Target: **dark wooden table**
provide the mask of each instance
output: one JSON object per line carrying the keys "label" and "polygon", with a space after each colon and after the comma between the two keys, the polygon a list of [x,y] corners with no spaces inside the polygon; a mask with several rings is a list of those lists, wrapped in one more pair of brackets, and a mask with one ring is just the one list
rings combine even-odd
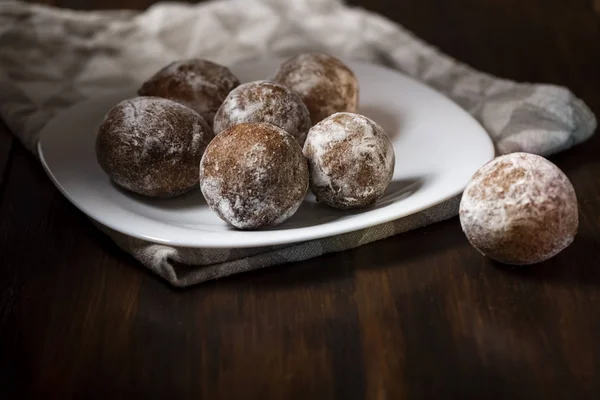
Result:
{"label": "dark wooden table", "polygon": [[[418,398],[600,398],[600,136],[552,159],[573,181],[580,203],[580,231],[573,245],[554,259],[537,266],[515,270],[504,269],[481,257],[468,243],[454,219],[353,250],[208,283],[186,290],[175,290],[150,274],[108,240],[54,188],[35,159],[2,128],[0,134],[0,395],[11,393],[16,398],[146,398],[385,399]],[[569,86],[600,115],[600,2],[596,0],[367,0],[353,1],[398,21],[432,44],[481,70],[522,81],[543,81]],[[45,2],[73,8],[144,8],[150,0],[62,0]]]}

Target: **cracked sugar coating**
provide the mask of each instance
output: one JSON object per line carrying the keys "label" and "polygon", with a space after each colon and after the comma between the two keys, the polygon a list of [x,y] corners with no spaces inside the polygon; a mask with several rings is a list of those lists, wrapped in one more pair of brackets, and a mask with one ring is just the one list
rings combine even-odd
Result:
{"label": "cracked sugar coating", "polygon": [[100,127],[96,141],[96,156],[101,167],[118,185],[136,193],[153,197],[169,197],[181,194],[195,187],[198,182],[198,166],[205,150],[213,135],[205,121],[195,112],[189,108],[169,100],[155,97],[137,97],[120,103],[109,111]]}
{"label": "cracked sugar coating", "polygon": [[373,204],[386,190],[393,176],[395,163],[394,149],[388,136],[379,125],[365,116],[349,113],[336,113],[317,124],[309,131],[303,152],[309,162],[310,176],[310,186],[317,199],[335,208],[346,209],[363,207]]}
{"label": "cracked sugar coating", "polygon": [[284,62],[279,68],[275,76],[274,80],[284,85],[299,95],[309,110],[313,125],[336,112],[356,112],[358,106],[359,90],[358,82],[353,72],[337,58],[326,54],[306,53],[294,57]]}
{"label": "cracked sugar coating", "polygon": [[576,196],[573,186],[563,172],[552,163],[540,156],[524,153],[513,153],[495,159],[485,165],[474,175],[464,191],[460,207],[460,217],[462,228],[472,245],[485,255],[496,260],[507,264],[524,265],[541,262],[554,256],[572,243],[578,227],[578,209]]}
{"label": "cracked sugar coating", "polygon": [[142,85],[138,92],[139,96],[153,96],[165,98],[175,101],[191,108],[200,114],[211,127],[212,127],[214,115],[230,91],[239,85],[239,79],[230,72],[228,68],[206,60],[198,59],[187,59],[173,62],[160,70]]}
{"label": "cracked sugar coating", "polygon": [[217,112],[214,121],[214,127],[215,135],[234,125],[245,122],[263,122],[272,124],[281,128],[296,138],[301,146],[303,145],[308,131],[312,125],[308,110],[300,98],[284,86],[274,82],[266,81],[257,81],[240,85],[231,91]]}
{"label": "cracked sugar coating", "polygon": [[297,210],[305,197],[308,187],[308,168],[300,147],[295,138],[280,128],[266,123],[243,123],[234,126],[217,135],[207,148],[200,165],[200,186],[209,206],[220,218],[239,229],[255,229],[281,223],[291,217]]}

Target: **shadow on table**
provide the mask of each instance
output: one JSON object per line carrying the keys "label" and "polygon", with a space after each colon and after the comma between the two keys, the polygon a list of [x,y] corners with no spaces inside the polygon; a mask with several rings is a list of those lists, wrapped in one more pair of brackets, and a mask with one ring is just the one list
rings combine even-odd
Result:
{"label": "shadow on table", "polygon": [[586,235],[581,235],[576,237],[572,245],[556,256],[542,263],[525,266],[512,266],[493,261],[489,261],[492,266],[516,279],[532,281],[530,280],[536,280],[544,282],[558,282],[567,284],[576,283],[584,285],[596,285],[600,284],[600,253],[598,250],[600,244],[590,236]]}
{"label": "shadow on table", "polygon": [[[463,246],[465,239],[455,221],[453,219],[437,223],[435,229],[425,227],[351,249],[340,252],[326,254],[319,257],[303,261],[275,266],[229,278],[225,281],[221,280],[219,285],[238,285],[243,281],[254,289],[274,290],[297,287],[317,285],[326,285],[345,280],[353,280],[357,271],[364,270],[392,269],[396,271],[407,268],[415,263],[418,259],[432,254],[448,252],[451,248]],[[421,267],[425,268],[435,265],[429,264]],[[458,229],[455,234],[451,233]]]}

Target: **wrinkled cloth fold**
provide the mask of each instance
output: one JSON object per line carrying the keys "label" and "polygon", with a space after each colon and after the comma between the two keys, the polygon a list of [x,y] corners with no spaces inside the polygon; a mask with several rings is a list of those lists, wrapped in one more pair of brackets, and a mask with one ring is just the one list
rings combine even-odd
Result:
{"label": "wrinkled cloth fold", "polygon": [[[10,1],[0,4],[0,115],[12,131],[29,150],[35,153],[39,132],[51,118],[77,102],[137,84],[163,66],[176,59],[199,57],[230,65],[263,57],[284,57],[306,51],[321,51],[345,58],[384,64],[425,83],[451,98],[481,123],[494,142],[498,154],[523,151],[546,156],[566,149],[589,138],[596,129],[596,119],[587,106],[566,88],[544,84],[517,83],[477,71],[443,54],[397,24],[379,15],[357,8],[349,7],[337,0],[224,0],[193,5],[178,3],[160,3],[143,12],[123,11],[80,12]],[[161,277],[176,286],[185,286],[238,273],[314,257],[353,248],[456,216],[458,212],[459,196],[437,206],[398,220],[347,234],[295,244],[251,249],[203,249],[181,248],[151,243],[124,235],[97,224],[119,246]]]}

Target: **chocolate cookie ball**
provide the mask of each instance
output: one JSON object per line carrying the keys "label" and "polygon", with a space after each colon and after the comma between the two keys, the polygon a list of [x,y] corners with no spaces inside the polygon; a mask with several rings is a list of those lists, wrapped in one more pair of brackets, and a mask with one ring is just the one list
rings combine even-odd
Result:
{"label": "chocolate cookie ball", "polygon": [[337,113],[316,124],[308,133],[303,152],[309,163],[310,175],[310,186],[317,199],[334,208],[345,209],[364,207],[373,204],[386,190],[393,176],[395,161],[394,149],[387,135],[379,125],[365,116],[349,113]]}
{"label": "chocolate cookie ball", "polygon": [[212,127],[214,115],[230,91],[239,85],[239,79],[235,76],[225,67],[206,60],[196,59],[174,61],[159,71],[142,85],[138,92],[139,96],[153,96],[165,98],[175,101],[191,108],[200,114],[211,127]]}
{"label": "chocolate cookie ball", "polygon": [[343,63],[338,59],[329,55],[308,53],[293,57],[282,64],[276,74],[274,80],[284,85],[299,95],[309,110],[313,125],[336,112],[356,112],[358,105],[359,89],[357,80],[353,72]]}
{"label": "chocolate cookie ball", "polygon": [[274,82],[266,81],[258,81],[244,84],[231,91],[217,112],[214,122],[215,135],[237,124],[247,122],[263,122],[272,124],[284,130],[296,138],[302,147],[308,131],[312,125],[308,110],[300,98],[284,86]]}
{"label": "chocolate cookie ball", "polygon": [[554,256],[568,246],[573,240],[578,227],[578,207],[574,188],[563,172],[552,163],[540,156],[524,153],[515,153],[499,157],[486,164],[474,175],[464,191],[460,206],[460,217],[462,228],[471,244],[483,254],[506,264],[523,265],[541,262]]}
{"label": "chocolate cookie ball", "polygon": [[308,189],[308,168],[300,147],[295,138],[280,128],[266,123],[242,123],[234,126],[217,135],[207,148],[200,165],[200,187],[211,209],[217,213],[220,218],[239,229],[255,229],[283,222],[294,214],[302,202]]}
{"label": "chocolate cookie ball", "polygon": [[201,116],[189,108],[169,100],[153,97],[139,97],[121,102],[109,111],[100,127],[96,141],[96,153],[98,162],[104,171],[120,186],[136,193],[153,197],[169,197],[181,194],[195,187],[198,182],[198,166],[206,147],[213,136],[210,129]]}

